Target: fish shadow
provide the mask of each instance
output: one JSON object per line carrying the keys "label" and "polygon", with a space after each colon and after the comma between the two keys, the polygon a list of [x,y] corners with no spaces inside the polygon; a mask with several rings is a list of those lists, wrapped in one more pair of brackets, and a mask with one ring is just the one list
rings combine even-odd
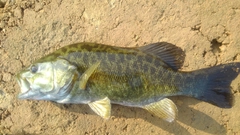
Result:
{"label": "fish shadow", "polygon": [[[187,126],[189,126],[195,129],[190,129],[191,130],[197,129],[207,133],[214,134],[218,133],[225,134],[226,134],[226,130],[223,125],[220,124],[212,118],[205,114],[201,112],[190,107],[189,106],[189,105],[193,105],[202,102],[195,99],[190,98],[186,97],[171,97],[172,101],[176,103],[181,100],[182,104],[180,105],[176,104],[178,108],[178,115],[177,120],[171,123],[165,121],[151,114],[145,110],[140,108],[127,107],[119,105],[112,105],[112,115],[116,118],[139,118],[144,120],[170,133],[175,134],[179,134],[190,135],[189,129],[188,130]],[[65,104],[62,104],[54,103],[53,104],[62,109],[72,112],[79,113],[83,114],[96,115],[87,105]]]}

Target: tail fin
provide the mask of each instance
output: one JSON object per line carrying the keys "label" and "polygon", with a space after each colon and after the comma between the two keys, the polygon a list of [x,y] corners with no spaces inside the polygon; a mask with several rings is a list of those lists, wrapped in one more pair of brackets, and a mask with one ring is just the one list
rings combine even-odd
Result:
{"label": "tail fin", "polygon": [[232,81],[237,77],[240,72],[240,63],[233,63],[229,64],[221,65],[205,69],[198,70],[187,74],[186,80],[185,81],[189,84],[182,86],[183,90],[183,95],[194,97],[197,99],[207,102],[222,108],[231,108],[233,103],[233,97],[230,86]]}

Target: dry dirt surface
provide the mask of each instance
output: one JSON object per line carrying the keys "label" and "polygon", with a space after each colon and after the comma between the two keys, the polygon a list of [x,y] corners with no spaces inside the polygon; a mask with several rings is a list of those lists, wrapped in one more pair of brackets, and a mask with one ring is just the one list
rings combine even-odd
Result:
{"label": "dry dirt surface", "polygon": [[186,53],[186,57],[184,65],[181,70],[188,71],[214,66],[220,64],[234,62],[240,62],[240,0],[234,0],[211,1],[197,0],[188,1],[178,0],[130,0],[126,1],[122,0],[52,0],[0,0],[0,134],[49,134],[94,135],[100,134],[111,135],[136,134],[141,135],[151,134],[155,135],[162,134],[180,134],[184,135],[193,134],[199,134],[203,135],[208,134],[240,134],[240,77],[236,78],[231,84],[235,99],[234,106],[230,109],[224,109],[216,107],[208,103],[185,97],[175,97],[171,99],[176,103],[179,110],[178,118],[175,122],[171,123],[166,122],[156,117],[141,109],[113,105],[111,118],[107,121],[98,116],[86,105],[63,105],[45,101],[18,100],[17,95],[21,91],[15,79],[15,74],[35,60],[61,47],[72,43],[83,42],[94,42],[117,46],[131,47],[138,46],[142,46],[151,43],[163,41],[175,44],[183,49]]}

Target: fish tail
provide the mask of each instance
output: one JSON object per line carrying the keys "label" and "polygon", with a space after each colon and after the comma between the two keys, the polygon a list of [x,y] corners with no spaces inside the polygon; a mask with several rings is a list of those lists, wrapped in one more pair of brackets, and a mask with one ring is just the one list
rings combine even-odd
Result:
{"label": "fish tail", "polygon": [[212,104],[222,108],[231,108],[233,104],[233,96],[231,90],[231,83],[238,75],[240,71],[240,63],[231,63],[229,64],[221,65],[209,68],[194,71],[188,74],[185,81],[185,85],[182,85],[183,91],[183,95],[185,95],[193,97],[200,100],[205,101]]}

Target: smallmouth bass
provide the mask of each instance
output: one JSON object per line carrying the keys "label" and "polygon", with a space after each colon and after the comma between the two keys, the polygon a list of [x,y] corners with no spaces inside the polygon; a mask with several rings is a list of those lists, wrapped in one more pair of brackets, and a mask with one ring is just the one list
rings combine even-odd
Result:
{"label": "smallmouth bass", "polygon": [[22,92],[17,96],[21,99],[46,100],[54,101],[58,103],[88,104],[92,110],[102,117],[108,119],[111,115],[111,103],[118,104],[126,106],[142,108],[159,117],[169,122],[174,121],[177,115],[177,106],[167,97],[174,96],[189,96],[212,104],[222,108],[230,108],[232,104],[233,97],[232,97],[230,85],[233,79],[239,75],[240,62],[221,65],[209,68],[189,72],[179,71],[185,59],[185,55],[181,48],[169,43],[164,42],[160,42],[145,46],[128,48],[111,46],[94,43],[79,43],[66,46],[52,53],[47,55],[36,61],[26,68],[17,74],[17,80]]}

